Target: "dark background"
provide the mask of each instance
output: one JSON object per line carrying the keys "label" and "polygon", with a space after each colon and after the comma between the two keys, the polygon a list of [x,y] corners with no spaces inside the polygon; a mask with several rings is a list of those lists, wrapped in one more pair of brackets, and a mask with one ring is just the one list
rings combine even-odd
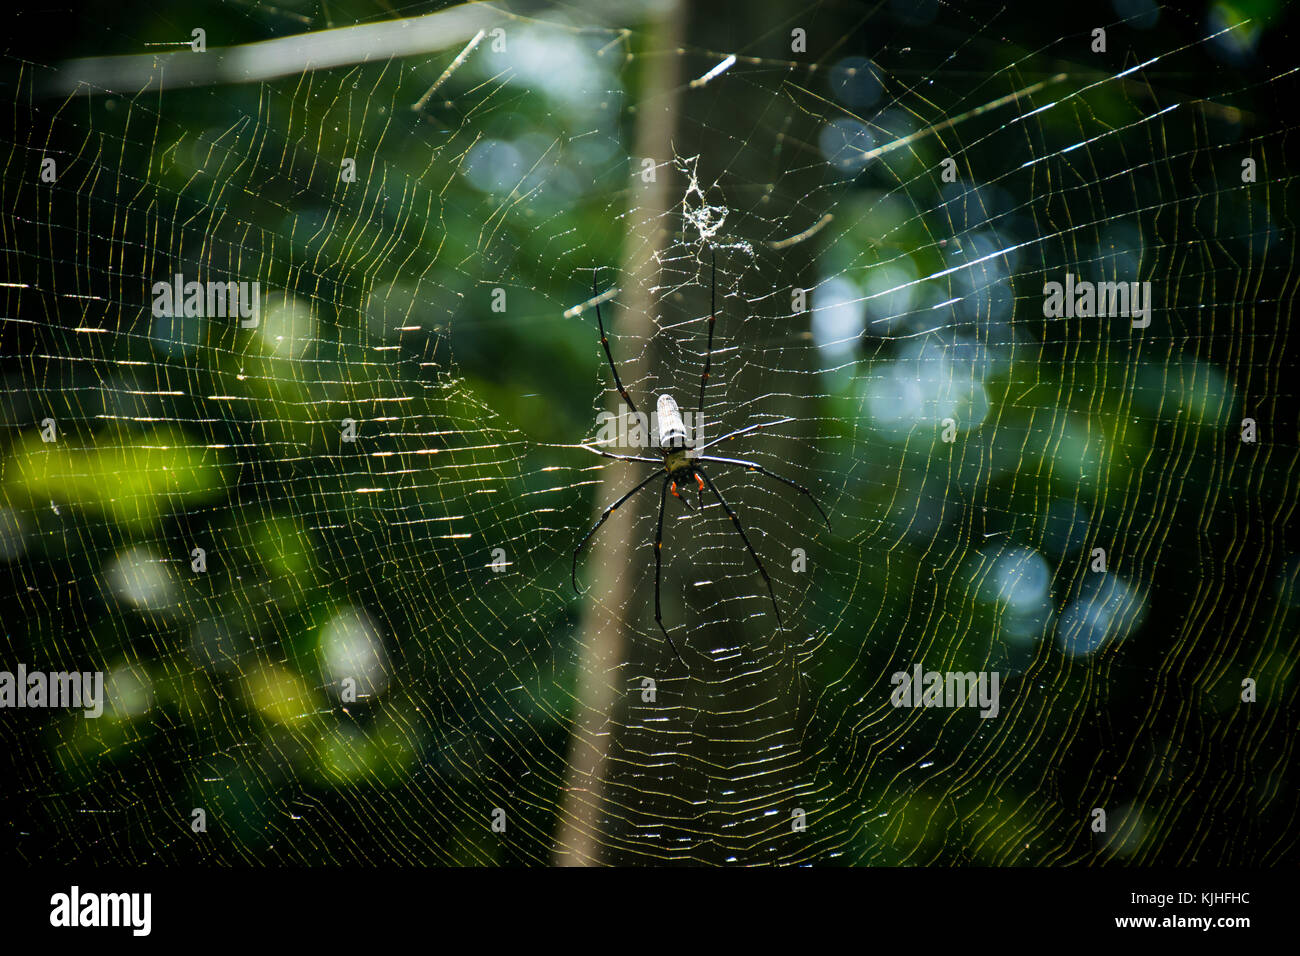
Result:
{"label": "dark background", "polygon": [[[0,712],[10,852],[23,862],[309,863],[784,862],[891,864],[1281,863],[1295,856],[1296,401],[1289,323],[1294,291],[1294,16],[1280,4],[1186,5],[1148,20],[1100,5],[857,4],[700,3],[664,17],[512,5],[521,17],[570,21],[553,35],[602,53],[594,83],[566,101],[509,59],[532,20],[509,21],[503,62],[483,44],[422,112],[409,109],[463,47],[256,83],[68,96],[50,93],[50,67],[76,57],[161,51],[202,24],[210,48],[436,11],[436,5],[115,5],[17,15],[4,62],[14,128],[5,135],[0,514],[8,537],[0,667],[106,669],[115,696],[98,722],[59,712]],[[810,485],[834,518],[828,533],[805,507],[733,473],[718,482],[753,530],[790,628],[776,632],[762,584],[717,510],[670,524],[664,615],[691,669],[672,660],[652,619],[654,493],[601,531],[610,541],[581,568],[585,598],[568,587],[571,550],[601,507],[642,473],[571,447],[593,436],[596,410],[617,407],[589,310],[573,316],[599,267],[613,346],[641,408],[664,390],[694,404],[714,253],[721,306],[711,407],[721,430],[784,414],[795,422],[734,450]],[[808,315],[792,314],[788,290],[845,278],[864,290],[890,267],[932,279],[903,312],[861,330],[832,362]],[[1129,274],[1119,223],[1141,230],[1139,276],[1157,287],[1153,326],[1041,318],[1043,277]],[[160,327],[148,313],[148,285],[175,273],[256,279],[269,294],[259,332],[220,322]],[[888,676],[913,665],[1002,673],[1002,716],[890,708]],[[818,141],[849,105],[838,93],[845,57],[868,57],[884,93],[853,113],[879,144],[921,129],[931,133],[861,168],[837,168]],[[469,157],[482,140],[549,145],[525,196],[474,184]],[[1050,571],[1041,611],[1019,612],[999,581],[1015,548]],[[679,213],[691,167],[727,222],[708,240],[684,226]],[[350,648],[377,648],[369,695],[344,706],[335,661]],[[871,398],[910,378],[928,392],[914,421],[892,426]],[[1086,654],[1062,623],[1070,606],[1097,608],[1106,640]],[[1253,47],[1201,41],[1232,10],[1259,24]],[[662,197],[640,187],[636,159],[655,158]],[[729,52],[745,58],[708,86],[689,87]],[[833,223],[805,243],[772,248],[830,213]],[[963,425],[956,444],[939,437],[948,405]],[[206,541],[211,570],[189,572],[193,544]],[[342,417],[363,423],[355,447],[338,442]],[[990,235],[1019,251],[978,262]],[[808,550],[813,570],[797,577],[784,554]],[[341,156],[356,156],[359,182],[339,184]],[[1108,29],[1106,55],[1088,49],[1093,26]],[[1112,573],[1095,576],[1088,553],[1101,546]],[[37,434],[47,415],[61,424],[54,447]],[[790,52],[792,28],[808,30],[807,54]],[[1240,182],[1242,157],[1258,160],[1257,183]],[[1258,422],[1260,442],[1240,442],[1242,418]],[[39,182],[44,156],[57,159],[58,182]],[[1258,680],[1258,702],[1238,701],[1246,677]],[[192,808],[206,808],[208,832],[190,831]],[[1094,807],[1108,811],[1108,833],[1089,829]],[[938,176],[947,156],[958,161],[957,185]],[[505,575],[488,567],[497,546],[510,556]],[[968,114],[1042,82],[1020,101]]]}

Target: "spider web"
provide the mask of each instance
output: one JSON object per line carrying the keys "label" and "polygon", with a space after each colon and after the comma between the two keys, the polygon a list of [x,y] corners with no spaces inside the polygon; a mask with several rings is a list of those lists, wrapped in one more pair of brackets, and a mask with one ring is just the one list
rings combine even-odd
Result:
{"label": "spider web", "polygon": [[[769,862],[888,864],[1275,863],[1294,855],[1296,422],[1288,316],[1294,299],[1292,121],[1295,70],[1269,62],[1289,41],[1276,13],[1217,4],[1197,19],[1137,2],[1020,17],[1007,7],[919,2],[869,7],[837,2],[755,16],[635,11],[618,23],[577,8],[415,7],[387,13],[248,3],[196,53],[177,52],[191,25],[118,16],[109,36],[7,60],[15,130],[5,137],[0,555],[13,589],[4,624],[4,665],[105,671],[105,716],[14,710],[2,722],[18,856],[29,861],[334,863]],[[642,411],[667,392],[689,413],[698,400],[716,261],[717,326],[700,435],[767,425],[718,448],[810,487],[833,527],[792,490],[742,469],[708,466],[770,574],[785,626],[723,508],[667,501],[662,616],[687,664],[675,660],[653,620],[658,481],[604,525],[569,587],[571,553],[598,513],[649,470],[593,456],[601,412],[619,408],[591,309],[593,270],[622,379]],[[352,18],[396,43],[435,21],[445,35],[421,49],[303,65],[261,50],[238,75],[217,48],[345,26]],[[913,668],[1000,673],[1000,712],[892,707],[890,675]],[[1121,317],[1044,318],[1044,285],[1065,278],[1151,283],[1149,326]],[[187,280],[259,282],[258,325],[218,316],[154,316],[151,287],[179,273]]]}

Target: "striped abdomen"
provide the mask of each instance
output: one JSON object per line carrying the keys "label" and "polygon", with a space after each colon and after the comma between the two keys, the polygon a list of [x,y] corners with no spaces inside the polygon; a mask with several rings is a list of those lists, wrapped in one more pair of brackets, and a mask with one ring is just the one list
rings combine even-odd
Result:
{"label": "striped abdomen", "polygon": [[681,413],[675,400],[667,393],[658,397],[657,412],[659,433],[660,439],[659,443],[661,448],[685,447],[687,440],[687,434]]}

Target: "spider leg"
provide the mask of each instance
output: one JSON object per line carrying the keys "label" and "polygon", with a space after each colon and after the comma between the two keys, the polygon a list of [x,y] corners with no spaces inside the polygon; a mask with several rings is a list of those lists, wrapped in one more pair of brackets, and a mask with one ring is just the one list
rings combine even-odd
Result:
{"label": "spider leg", "polygon": [[660,598],[661,582],[661,555],[663,535],[663,521],[670,478],[665,476],[661,492],[661,503],[658,516],[658,522],[655,543],[656,572],[655,577],[655,619],[677,659],[686,665],[662,622]]}
{"label": "spider leg", "polygon": [[795,418],[788,417],[779,419],[757,423],[739,429],[715,439],[692,451],[692,457],[697,457],[699,453],[715,445],[770,426],[792,422]]}
{"label": "spider leg", "polygon": [[696,472],[702,476],[709,489],[717,499],[731,519],[735,528],[741,537],[768,589],[776,617],[778,628],[784,628],[770,578],[759,557],[746,534],[737,516],[721,495],[707,473],[697,467]]}
{"label": "spider leg", "polygon": [[704,403],[705,389],[710,375],[712,346],[716,319],[716,249],[713,253],[712,266],[711,308],[709,324],[708,344],[700,387],[700,396],[696,424],[696,430],[701,426]]}
{"label": "spider leg", "polygon": [[742,467],[774,479],[794,488],[807,496],[826,522],[828,530],[832,530],[830,520],[813,495],[807,488],[789,479],[774,473],[755,463],[743,460],[705,456],[701,456],[695,460]]}
{"label": "spider leg", "polygon": [[573,554],[573,562],[572,579],[574,590],[578,591],[576,580],[576,569],[578,557],[583,548],[591,537],[595,534],[615,510],[635,494],[647,486],[652,480],[658,476],[658,472],[654,472],[604,510],[596,523],[582,539]]}
{"label": "spider leg", "polygon": [[597,277],[593,269],[593,295],[596,299],[595,308],[602,344],[612,372],[615,383],[623,399],[633,414],[638,414],[636,407],[622,383],[613,359],[607,336],[604,329],[600,311],[599,300],[597,289]]}
{"label": "spider leg", "polygon": [[647,457],[619,455],[586,445],[578,445],[582,448],[600,456],[620,461],[641,462],[662,465],[662,460]]}

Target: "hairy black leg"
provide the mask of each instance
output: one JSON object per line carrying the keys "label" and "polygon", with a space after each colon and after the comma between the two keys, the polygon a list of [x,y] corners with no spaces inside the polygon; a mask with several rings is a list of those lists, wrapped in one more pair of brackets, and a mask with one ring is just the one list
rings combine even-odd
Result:
{"label": "hairy black leg", "polygon": [[578,445],[582,448],[600,456],[620,461],[631,462],[638,462],[654,464],[658,466],[662,465],[662,461],[658,459],[640,456],[631,456],[614,454],[588,445]]}
{"label": "hairy black leg", "polygon": [[825,521],[829,529],[833,530],[829,518],[810,491],[805,487],[789,479],[770,471],[755,463],[744,460],[714,457],[710,456],[701,456],[695,461],[717,463],[745,468],[774,479],[796,489],[809,498],[813,505],[819,512]]}
{"label": "hairy black leg", "polygon": [[635,494],[647,486],[652,480],[658,476],[658,471],[651,474],[633,488],[604,510],[596,523],[583,538],[574,552],[573,557],[572,583],[575,591],[578,590],[576,579],[576,567],[579,554],[590,538],[594,535],[613,512]]}
{"label": "hairy black leg", "polygon": [[[716,250],[713,250],[711,260],[711,304],[708,339],[704,369],[702,375],[698,411],[692,434],[694,440],[698,442],[703,428],[703,414],[705,390],[710,375],[712,347],[716,321]],[[703,509],[703,486],[701,482],[698,491],[698,507]]]}
{"label": "hairy black leg", "polygon": [[697,467],[696,472],[702,476],[709,489],[723,507],[743,541],[755,563],[768,589],[776,616],[778,627],[783,627],[782,621],[770,578],[758,555],[747,536],[737,516],[721,495],[707,473]]}
{"label": "hairy black leg", "polygon": [[669,645],[680,662],[685,663],[662,622],[660,595],[662,566],[661,559],[663,532],[663,521],[670,478],[665,477],[661,492],[661,503],[658,516],[658,522],[654,549],[656,562],[655,585],[655,619]]}
{"label": "hairy black leg", "polygon": [[793,422],[795,418],[788,417],[784,418],[752,424],[719,437],[698,448],[693,450],[692,457],[697,457],[699,453],[722,442],[732,440],[743,435],[771,426]]}
{"label": "hairy black leg", "polygon": [[607,336],[603,326],[597,289],[597,279],[593,270],[593,295],[596,299],[595,308],[602,344],[612,372],[615,383],[622,397],[633,414],[637,414],[637,409],[622,383],[612,356]]}
{"label": "hairy black leg", "polygon": [[710,375],[712,346],[716,319],[716,251],[713,255],[712,272],[711,305],[709,324],[708,343],[700,387],[700,394],[696,425],[697,430],[702,420],[705,391]]}

